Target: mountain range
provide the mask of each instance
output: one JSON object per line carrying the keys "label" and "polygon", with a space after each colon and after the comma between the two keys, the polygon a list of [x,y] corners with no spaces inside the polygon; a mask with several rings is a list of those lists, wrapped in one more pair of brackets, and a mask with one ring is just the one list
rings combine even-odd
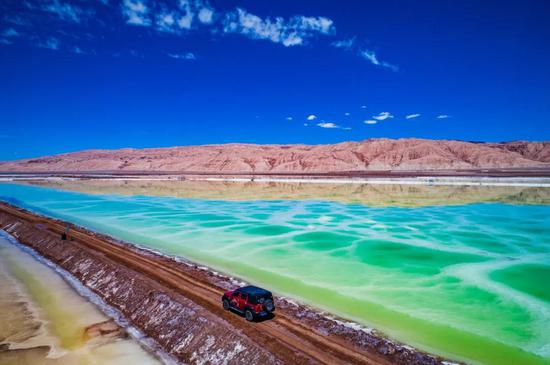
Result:
{"label": "mountain range", "polygon": [[63,171],[86,172],[102,171],[127,172],[135,171],[158,172],[180,172],[233,174],[237,173],[278,174],[364,172],[386,170],[398,171],[453,170],[495,168],[550,168],[550,142],[531,142],[523,141],[496,143],[417,139],[371,139],[359,142],[347,142],[323,145],[284,145],[228,144],[139,149],[127,148],[115,150],[90,150],[22,160],[0,162],[0,172],[59,172]]}

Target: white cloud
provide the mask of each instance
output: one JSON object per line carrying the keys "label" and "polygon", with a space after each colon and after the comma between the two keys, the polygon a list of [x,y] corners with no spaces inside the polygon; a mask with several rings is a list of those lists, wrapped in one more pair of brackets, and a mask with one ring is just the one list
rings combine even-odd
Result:
{"label": "white cloud", "polygon": [[412,119],[417,118],[421,116],[421,114],[409,114],[408,116],[407,114],[405,118],[408,119]]}
{"label": "white cloud", "polygon": [[340,128],[339,126],[331,122],[321,122],[317,124],[319,127],[324,128],[332,129],[333,128]]}
{"label": "white cloud", "polygon": [[293,120],[293,117],[289,116],[285,118],[286,120],[291,121]]}
{"label": "white cloud", "polygon": [[156,29],[160,31],[167,32],[174,32],[174,25],[176,24],[175,17],[174,13],[170,13],[164,12],[166,13],[162,13],[157,16],[156,25]]}
{"label": "white cloud", "polygon": [[194,15],[193,13],[189,12],[188,11],[185,15],[179,18],[178,23],[179,27],[183,29],[191,29],[193,21]]}
{"label": "white cloud", "polygon": [[349,112],[345,112],[344,115],[346,116],[350,116],[350,113]]}
{"label": "white cloud", "polygon": [[394,117],[391,113],[387,112],[382,112],[377,115],[372,117],[374,119],[379,120],[377,121],[382,121],[388,119],[394,118]]}
{"label": "white cloud", "polygon": [[213,17],[214,13],[213,9],[205,7],[203,8],[201,8],[198,14],[199,21],[204,24],[209,24],[213,22]]}
{"label": "white cloud", "polygon": [[378,121],[376,120],[365,120],[364,123],[367,124],[372,125],[377,124]]}
{"label": "white cloud", "polygon": [[21,34],[18,32],[13,28],[7,28],[2,32],[1,36],[6,38],[15,37],[19,36]]}
{"label": "white cloud", "polygon": [[362,105],[361,108],[362,109],[366,109],[366,105]]}
{"label": "white cloud", "polygon": [[179,7],[183,13],[183,15],[179,17],[178,22],[177,20],[178,26],[182,29],[187,29],[187,30],[191,29],[193,24],[193,20],[195,16],[195,14],[192,8],[191,7],[191,3],[187,0],[180,0],[179,5]]}
{"label": "white cloud", "polygon": [[179,0],[179,7],[180,13],[177,19],[177,24],[179,28],[189,30],[193,28],[194,22],[197,17],[202,24],[206,24],[208,25],[214,23],[214,10],[207,1],[197,0]]}
{"label": "white cloud", "polygon": [[41,7],[42,10],[53,13],[59,16],[61,19],[74,22],[76,23],[80,23],[81,19],[80,17],[83,12],[80,8],[75,6],[68,3],[63,3],[57,0],[54,0],[47,4],[43,4]]}
{"label": "white cloud", "polygon": [[307,118],[307,120],[312,121],[318,118],[317,117],[317,116],[313,114],[309,115]]}
{"label": "white cloud", "polygon": [[123,14],[126,18],[126,21],[128,24],[140,26],[150,26],[151,22],[149,15],[149,10],[146,5],[145,0],[124,0],[122,6],[122,10]]}
{"label": "white cloud", "polygon": [[317,126],[321,128],[330,129],[336,129],[351,130],[351,128],[349,127],[344,127],[334,123],[330,122],[325,122],[323,121],[317,124]]}
{"label": "white cloud", "polygon": [[193,53],[189,52],[188,53],[182,54],[168,54],[168,56],[175,59],[190,60],[195,60],[196,58],[196,57]]}
{"label": "white cloud", "polygon": [[374,51],[366,50],[360,51],[360,55],[374,65],[383,67],[391,69],[393,71],[398,71],[398,67],[389,63],[382,61],[378,60],[378,59]]}
{"label": "white cloud", "polygon": [[344,40],[336,41],[331,43],[331,47],[332,46],[336,48],[341,48],[345,50],[350,50],[354,47],[356,40],[356,38],[354,37],[346,40]]}
{"label": "white cloud", "polygon": [[325,17],[314,17],[296,16],[291,19],[291,23],[295,21],[298,25],[296,27],[301,30],[306,31],[310,31],[319,32],[323,34],[329,34],[334,32],[333,21]]}
{"label": "white cloud", "polygon": [[375,52],[367,49],[362,48],[358,43],[355,36],[353,38],[336,41],[331,43],[332,47],[343,49],[343,50],[357,54],[361,57],[365,59],[374,65],[383,67],[388,68],[394,71],[398,71],[398,67],[394,65],[384,61],[380,61],[377,56]]}
{"label": "white cloud", "polygon": [[83,55],[94,55],[96,54],[95,50],[91,49],[89,49],[85,50],[77,46],[75,46],[70,49],[69,50],[76,54]]}
{"label": "white cloud", "polygon": [[445,114],[441,114],[436,117],[438,119],[445,119],[450,118],[450,116]]}
{"label": "white cloud", "polygon": [[5,15],[3,19],[7,22],[17,25],[22,26],[29,26],[30,24],[28,20],[18,15]]}
{"label": "white cloud", "polygon": [[240,8],[234,12],[228,13],[223,21],[225,33],[236,33],[244,35],[254,39],[263,39],[282,44],[287,47],[305,44],[306,40],[320,34],[328,35],[334,32],[333,20],[323,17],[316,17],[294,16],[287,20],[280,17],[263,19]]}
{"label": "white cloud", "polygon": [[60,45],[60,43],[58,39],[53,37],[49,37],[45,42],[39,43],[36,45],[39,47],[54,50],[58,50]]}

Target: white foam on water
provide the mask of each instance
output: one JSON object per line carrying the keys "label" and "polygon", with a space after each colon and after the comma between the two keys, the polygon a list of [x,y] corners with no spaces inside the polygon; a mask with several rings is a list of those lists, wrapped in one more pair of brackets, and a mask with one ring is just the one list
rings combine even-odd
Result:
{"label": "white foam on water", "polygon": [[544,301],[498,282],[491,280],[489,276],[491,272],[521,264],[536,263],[541,263],[541,255],[534,255],[531,257],[527,256],[513,260],[492,261],[479,263],[471,263],[455,265],[449,267],[444,270],[445,275],[459,278],[467,283],[495,294],[504,299],[516,303],[521,307],[529,311],[534,318],[535,327],[538,332],[539,342],[531,344],[529,350],[543,356],[548,356],[550,336],[548,330],[550,327],[550,304]]}

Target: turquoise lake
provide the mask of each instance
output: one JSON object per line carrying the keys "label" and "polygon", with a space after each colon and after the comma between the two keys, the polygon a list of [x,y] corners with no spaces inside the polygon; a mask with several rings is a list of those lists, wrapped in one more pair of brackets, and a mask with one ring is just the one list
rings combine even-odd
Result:
{"label": "turquoise lake", "polygon": [[519,205],[500,201],[426,205],[413,207],[381,206],[310,198],[301,200],[283,199],[245,200],[190,198],[158,196],[86,193],[42,187],[0,183],[0,199],[46,215],[62,219],[169,254],[182,256],[271,289],[276,293],[294,298],[374,328],[400,341],[452,359],[483,364],[550,364],[550,205],[541,204]]}

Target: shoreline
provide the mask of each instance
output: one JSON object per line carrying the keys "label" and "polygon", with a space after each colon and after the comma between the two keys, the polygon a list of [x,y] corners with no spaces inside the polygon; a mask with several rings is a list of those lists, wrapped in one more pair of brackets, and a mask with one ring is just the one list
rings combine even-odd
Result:
{"label": "shoreline", "polygon": [[339,176],[315,177],[290,177],[286,176],[276,177],[271,177],[264,175],[251,175],[247,177],[239,177],[234,175],[211,177],[200,175],[162,175],[152,174],[148,175],[90,174],[67,175],[63,174],[10,174],[0,173],[0,182],[37,181],[77,181],[81,180],[108,181],[197,181],[251,183],[285,183],[308,184],[334,184],[375,185],[415,185],[438,186],[478,186],[511,187],[550,187],[550,177],[515,176],[511,177],[477,176],[405,176],[394,177],[390,176],[381,177],[356,177],[346,178]]}
{"label": "shoreline", "polygon": [[76,277],[59,265],[41,255],[41,254],[31,247],[20,242],[3,228],[0,231],[0,238],[4,238],[8,242],[23,253],[27,254],[35,260],[49,269],[57,275],[74,290],[75,293],[96,307],[102,314],[111,319],[119,326],[124,329],[129,337],[134,341],[146,352],[151,355],[160,362],[166,365],[176,364],[175,359],[163,352],[156,343],[142,333],[139,329],[135,327],[117,310],[106,303],[104,299],[82,283]]}
{"label": "shoreline", "polygon": [[[314,336],[322,336],[332,343],[339,345],[346,344],[347,349],[354,349],[359,357],[354,360],[360,359],[365,355],[364,350],[375,356],[364,362],[373,361],[377,363],[385,363],[391,359],[390,363],[411,364],[445,364],[458,363],[443,360],[436,356],[430,355],[406,345],[400,344],[381,335],[376,331],[326,312],[298,303],[293,300],[278,296],[277,303],[279,308],[277,316],[285,316],[280,320],[295,322],[290,328],[297,326],[303,328],[311,325],[306,322],[316,318],[319,328],[308,328]],[[154,250],[146,249],[114,239],[102,234],[92,232],[84,228],[74,227],[75,230],[93,235],[94,239],[109,240],[111,244],[116,243],[133,252],[137,252],[148,258],[160,256],[159,260],[166,263],[170,262],[181,269],[183,264],[186,271],[190,271],[192,275],[207,281],[219,288],[220,292],[243,282],[242,280],[222,274],[204,265],[199,265],[180,257],[176,258],[158,253]],[[58,220],[30,213],[26,210],[2,203],[0,209],[5,214],[5,207],[24,213],[39,217],[41,221],[47,221],[62,222]],[[247,325],[241,322],[241,318],[235,317],[239,325]],[[360,361],[348,361],[352,363],[364,363]],[[28,243],[18,242],[28,247]],[[356,347],[361,344],[362,350]],[[14,231],[18,231],[16,227],[12,227]],[[8,231],[12,228],[7,227],[8,233],[13,234]],[[273,321],[263,322],[269,324]],[[332,342],[331,338],[337,340]]]}

